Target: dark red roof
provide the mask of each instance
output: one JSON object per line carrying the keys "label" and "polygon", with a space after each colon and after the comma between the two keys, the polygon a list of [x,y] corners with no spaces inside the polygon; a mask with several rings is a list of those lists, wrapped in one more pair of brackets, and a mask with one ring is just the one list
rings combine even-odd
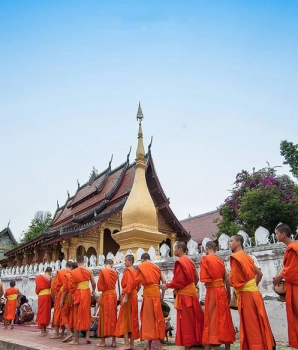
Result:
{"label": "dark red roof", "polygon": [[216,210],[207,213],[185,219],[180,221],[183,227],[191,234],[191,238],[201,244],[203,239],[206,237],[214,239],[219,231],[219,230],[214,220],[221,217],[218,210]]}

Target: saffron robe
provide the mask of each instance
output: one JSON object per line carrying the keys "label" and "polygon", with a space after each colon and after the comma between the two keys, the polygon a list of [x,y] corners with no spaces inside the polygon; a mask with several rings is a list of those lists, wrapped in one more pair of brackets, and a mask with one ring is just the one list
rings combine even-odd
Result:
{"label": "saffron robe", "polygon": [[91,277],[91,272],[87,269],[80,266],[73,270],[70,277],[69,282],[69,290],[73,295],[73,301],[74,305],[73,308],[73,327],[77,330],[86,330],[90,328],[91,324],[91,294],[89,285],[89,281]]}
{"label": "saffron robe", "polygon": [[40,275],[35,278],[36,287],[35,291],[38,296],[38,307],[36,321],[38,323],[38,327],[40,328],[48,326],[50,322],[51,316],[51,306],[52,298],[50,289],[51,285],[51,281],[44,276]]}
{"label": "saffron robe", "polygon": [[[129,267],[124,270],[123,275],[121,282],[122,291],[121,296],[121,305],[116,326],[115,336],[119,337],[125,334],[130,334],[131,338],[135,340],[139,338],[138,310],[138,300],[137,293],[139,286],[136,280],[136,272],[133,267]],[[128,300],[126,304],[122,306],[122,301],[126,293],[128,296]]]}
{"label": "saffron robe", "polygon": [[3,316],[3,320],[14,320],[15,318],[17,303],[17,299],[19,292],[20,291],[16,288],[12,287],[9,288],[8,287],[4,295],[4,297],[7,299],[5,307]]}
{"label": "saffron robe", "polygon": [[159,267],[150,261],[143,261],[138,267],[136,277],[136,281],[144,287],[143,295],[143,299],[140,316],[141,322],[140,333],[140,337],[141,341],[145,340],[164,339],[165,337],[165,328],[166,328],[163,314],[161,304],[160,292],[159,285],[161,278],[161,271]]}
{"label": "saffron robe", "polygon": [[[184,255],[175,262],[174,269],[174,275],[172,281],[165,285],[169,288],[173,288],[176,296],[175,306],[177,310],[177,320],[176,325],[177,329],[176,334],[175,343],[180,346],[190,346],[200,344],[202,343],[202,337],[204,322],[204,317],[202,309],[199,303],[197,290],[196,290],[194,285],[196,269],[195,264],[188,257]],[[187,291],[191,289],[191,292]]]}
{"label": "saffron robe", "polygon": [[[242,251],[238,251],[230,256],[230,266],[231,264],[230,280],[231,284],[234,288],[238,296],[238,310],[240,317],[240,346],[241,350],[270,350],[274,348],[275,344],[262,297],[255,283],[255,278],[254,263],[251,257]],[[255,286],[252,288],[247,288],[248,282],[249,282]],[[252,289],[255,291],[241,291],[241,289]]]}
{"label": "saffron robe", "polygon": [[107,337],[114,336],[117,320],[117,296],[115,288],[118,277],[118,274],[114,270],[107,268],[100,270],[97,286],[98,291],[103,293],[102,294],[98,302],[99,307],[98,330],[98,337]]}
{"label": "saffron robe", "polygon": [[288,326],[289,345],[294,348],[298,349],[298,242],[291,242],[287,247],[285,253],[283,262],[284,268],[282,272],[282,276],[286,281],[286,307]]}
{"label": "saffron robe", "polygon": [[203,256],[200,262],[200,281],[205,283],[206,291],[204,321],[204,327],[202,340],[203,344],[210,344],[218,346],[222,344],[232,344],[235,340],[235,332],[232,320],[226,289],[224,285],[225,269],[224,262],[219,257],[212,253],[211,255]]}
{"label": "saffron robe", "polygon": [[68,270],[58,270],[55,277],[53,278],[51,287],[52,295],[55,296],[53,322],[52,321],[53,326],[62,325],[60,322],[61,322],[61,314],[62,308],[60,307],[60,303],[62,294],[63,278],[66,273],[68,273]]}
{"label": "saffron robe", "polygon": [[71,272],[68,271],[63,277],[63,281],[62,292],[66,292],[63,305],[61,312],[61,319],[60,324],[63,325],[68,324],[70,328],[73,328],[73,302],[72,295],[69,291],[69,281],[71,276]]}

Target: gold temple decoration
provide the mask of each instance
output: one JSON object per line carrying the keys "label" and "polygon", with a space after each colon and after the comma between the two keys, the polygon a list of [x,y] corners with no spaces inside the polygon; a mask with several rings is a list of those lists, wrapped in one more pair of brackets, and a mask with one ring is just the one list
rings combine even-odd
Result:
{"label": "gold temple decoration", "polygon": [[125,253],[129,249],[131,249],[135,255],[138,248],[143,248],[146,252],[152,245],[159,252],[158,245],[167,238],[167,235],[158,231],[158,224],[157,211],[148,189],[145,174],[146,170],[145,157],[145,152],[143,142],[142,121],[144,118],[140,103],[139,104],[137,115],[137,120],[139,121],[138,140],[136,155],[135,175],[133,185],[131,191],[122,211],[122,226],[121,231],[112,236],[119,245],[121,250]]}

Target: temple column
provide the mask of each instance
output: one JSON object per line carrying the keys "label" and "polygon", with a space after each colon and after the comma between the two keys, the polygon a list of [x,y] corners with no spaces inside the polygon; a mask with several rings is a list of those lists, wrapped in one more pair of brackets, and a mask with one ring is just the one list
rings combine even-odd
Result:
{"label": "temple column", "polygon": [[70,245],[69,241],[62,241],[61,244],[61,252],[64,253],[64,258],[65,260],[69,260],[69,245]]}
{"label": "temple column", "polygon": [[58,259],[57,243],[54,243],[52,249],[52,261],[57,261]]}
{"label": "temple column", "polygon": [[171,233],[171,251],[173,255],[174,250],[174,246],[177,240],[177,236],[176,233]]}
{"label": "temple column", "polygon": [[76,253],[77,247],[75,243],[71,242],[69,245],[69,255],[68,259],[70,259],[74,261],[76,260]]}
{"label": "temple column", "polygon": [[102,224],[101,228],[100,226],[99,234],[99,238],[97,246],[97,250],[98,254],[103,254],[104,248],[104,236],[105,224]]}

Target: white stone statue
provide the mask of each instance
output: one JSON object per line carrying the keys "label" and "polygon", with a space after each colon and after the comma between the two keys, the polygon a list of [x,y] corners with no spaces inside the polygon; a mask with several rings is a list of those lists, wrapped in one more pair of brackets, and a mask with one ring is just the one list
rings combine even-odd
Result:
{"label": "white stone statue", "polygon": [[12,267],[11,273],[14,277],[15,274],[15,270],[16,271],[15,267]]}
{"label": "white stone statue", "polygon": [[34,271],[34,268],[32,264],[30,264],[28,268],[28,272],[31,273],[35,272]]}
{"label": "white stone statue", "polygon": [[99,254],[98,259],[98,266],[103,266],[105,261],[105,256],[103,254]]}
{"label": "white stone statue", "polygon": [[109,252],[106,257],[106,259],[113,260],[114,262],[114,254],[111,252]]}
{"label": "white stone statue", "polygon": [[29,266],[27,265],[25,265],[24,269],[24,273],[27,274],[28,272]]}
{"label": "white stone statue", "polygon": [[56,260],[55,264],[54,262],[55,268],[56,271],[60,270],[61,266],[61,261],[60,260]]}
{"label": "white stone statue", "polygon": [[43,267],[43,271],[45,271],[48,266],[49,268],[50,264],[47,262],[45,262]]}
{"label": "white stone statue", "polygon": [[219,250],[228,250],[229,248],[230,237],[226,234],[224,233],[222,234],[221,234],[218,240],[219,244]]}
{"label": "white stone statue", "polygon": [[16,268],[15,274],[16,273],[17,276],[20,272],[20,268],[18,265]]}
{"label": "white stone statue", "polygon": [[269,244],[270,242],[269,238],[270,234],[270,232],[265,228],[260,226],[255,232],[255,242],[256,246],[265,245]]}
{"label": "white stone statue", "polygon": [[88,267],[88,264],[89,260],[87,256],[84,256],[84,267]]}
{"label": "white stone statue", "polygon": [[12,275],[12,267],[9,267],[8,271],[8,275]]}
{"label": "white stone statue", "polygon": [[169,257],[170,253],[170,247],[167,245],[169,244],[163,243],[160,248],[160,255],[162,259],[167,259]]}
{"label": "white stone statue", "polygon": [[[66,268],[66,264],[67,262],[64,258],[61,263],[61,269],[65,270],[64,269]],[[57,265],[57,262],[56,263]]]}
{"label": "white stone statue", "polygon": [[188,251],[188,255],[196,255],[200,254],[198,252],[198,243],[192,239],[191,238],[187,244]]}
{"label": "white stone statue", "polygon": [[118,252],[116,254],[116,263],[122,263],[123,261],[123,254],[119,249]]}
{"label": "white stone statue", "polygon": [[125,255],[125,256],[129,255],[133,255],[134,257],[134,255],[131,249],[128,249]]}
{"label": "white stone statue", "polygon": [[20,274],[22,274],[24,270],[24,265],[21,265],[20,270]]}
{"label": "white stone statue", "polygon": [[137,259],[137,261],[141,261],[141,258],[142,254],[146,253],[144,252],[146,251],[142,248],[138,248],[136,253]]}
{"label": "white stone statue", "polygon": [[237,235],[241,235],[243,238],[244,242],[243,246],[244,244],[244,248],[249,247],[251,247],[251,240],[248,234],[245,232],[241,230],[237,233]]}
{"label": "white stone statue", "polygon": [[155,261],[156,259],[156,250],[154,246],[151,246],[148,251],[148,253],[150,257],[151,261]]}
{"label": "white stone statue", "polygon": [[33,269],[34,273],[38,271],[38,265],[39,264],[35,263]]}
{"label": "white stone statue", "polygon": [[90,257],[90,261],[89,259],[90,263],[89,266],[92,267],[96,267],[96,256],[95,255],[91,255]]}
{"label": "white stone statue", "polygon": [[1,277],[4,277],[5,275],[5,269],[2,269],[1,272]]}
{"label": "white stone statue", "polygon": [[51,267],[53,271],[56,271],[56,265],[54,261],[51,261],[50,263],[50,267]]}
{"label": "white stone statue", "polygon": [[202,253],[206,251],[206,243],[210,241],[211,241],[213,240],[208,237],[205,237],[202,242]]}

